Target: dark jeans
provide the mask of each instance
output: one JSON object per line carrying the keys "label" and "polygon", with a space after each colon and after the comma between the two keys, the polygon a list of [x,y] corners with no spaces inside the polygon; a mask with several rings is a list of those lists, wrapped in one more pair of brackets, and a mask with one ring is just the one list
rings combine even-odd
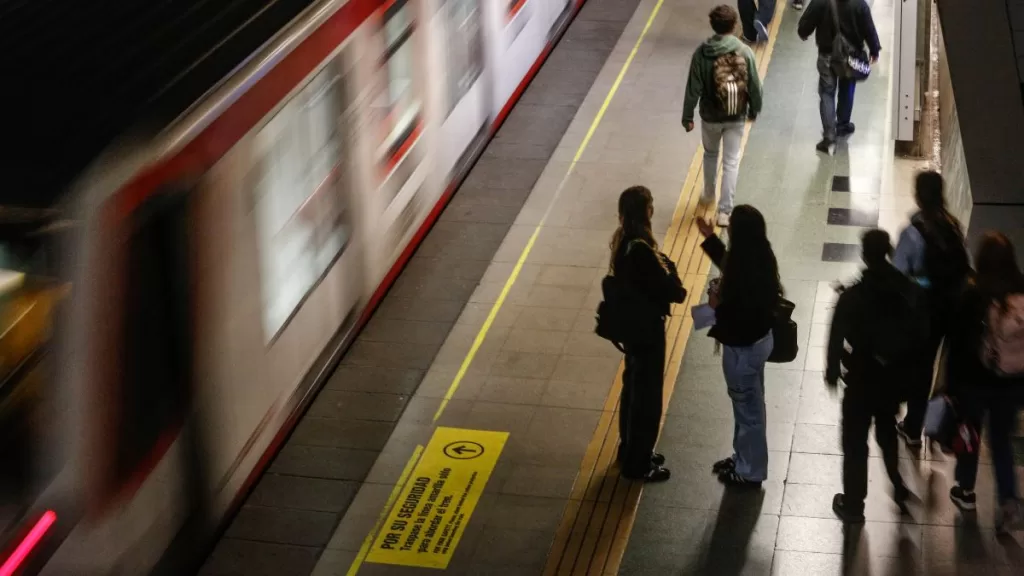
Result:
{"label": "dark jeans", "polygon": [[620,435],[619,458],[625,476],[641,476],[651,469],[651,459],[657,441],[662,413],[665,353],[665,331],[658,331],[649,342],[639,345],[627,345],[619,412],[619,429]]}
{"label": "dark jeans", "polygon": [[819,85],[818,89],[820,100],[819,110],[825,139],[833,141],[837,138],[837,126],[845,126],[851,123],[852,112],[856,87],[856,83],[851,80],[837,78],[831,66],[831,57],[827,54],[819,54],[817,62],[819,77]]}
{"label": "dark jeans", "polygon": [[928,402],[931,396],[935,372],[935,363],[939,350],[948,328],[948,310],[952,309],[953,303],[948,306],[942,305],[933,308],[930,319],[930,335],[925,347],[921,349],[921,354],[912,367],[909,379],[906,385],[907,397],[907,413],[903,422],[904,429],[910,437],[917,438],[921,436],[922,429]]}
{"label": "dark jeans", "polygon": [[[1017,494],[1014,454],[1010,438],[1016,429],[1018,405],[1003,394],[988,392],[976,393],[959,398],[958,407],[966,420],[981,434],[981,427],[986,413],[988,414],[989,434],[988,440],[994,468],[998,495],[1001,503],[1015,499]],[[974,490],[977,474],[979,461],[977,452],[958,456],[955,474],[956,482],[965,490]]]}
{"label": "dark jeans", "polygon": [[842,406],[843,479],[844,501],[851,511],[862,511],[868,488],[868,437],[871,424],[874,419],[876,441],[881,449],[885,466],[897,497],[901,496],[906,490],[898,468],[898,440],[894,426],[895,418],[898,412],[898,402],[896,397],[880,392],[884,388],[873,386],[866,390],[864,386],[850,386],[845,393]]}
{"label": "dark jeans", "polygon": [[760,21],[766,28],[773,19],[776,4],[776,0],[762,0],[755,2],[755,0],[738,0],[738,8],[744,37],[749,40],[756,40],[757,34],[754,25],[755,20]]}

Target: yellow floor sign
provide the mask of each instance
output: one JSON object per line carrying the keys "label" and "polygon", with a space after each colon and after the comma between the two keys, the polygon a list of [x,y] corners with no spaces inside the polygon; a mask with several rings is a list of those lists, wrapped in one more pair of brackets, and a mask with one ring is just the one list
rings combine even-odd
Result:
{"label": "yellow floor sign", "polygon": [[381,527],[366,560],[375,563],[445,569],[456,549],[508,437],[508,433],[438,427]]}

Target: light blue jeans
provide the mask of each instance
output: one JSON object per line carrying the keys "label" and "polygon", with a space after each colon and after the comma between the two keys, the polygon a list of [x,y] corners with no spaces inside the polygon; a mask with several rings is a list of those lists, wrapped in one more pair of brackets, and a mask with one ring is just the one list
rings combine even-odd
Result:
{"label": "light blue jeans", "polygon": [[748,347],[737,347],[723,346],[723,369],[734,412],[734,431],[733,448],[736,474],[747,480],[757,482],[767,479],[768,453],[766,435],[766,414],[764,384],[765,378],[765,365],[774,345],[771,331],[763,339]]}
{"label": "light blue jeans", "polygon": [[703,201],[710,202],[714,200],[718,174],[718,165],[720,152],[722,156],[723,171],[721,189],[721,196],[718,206],[718,211],[727,214],[731,214],[734,203],[740,159],[740,151],[745,122],[708,123],[702,121],[702,142],[704,149],[703,169],[704,183]]}

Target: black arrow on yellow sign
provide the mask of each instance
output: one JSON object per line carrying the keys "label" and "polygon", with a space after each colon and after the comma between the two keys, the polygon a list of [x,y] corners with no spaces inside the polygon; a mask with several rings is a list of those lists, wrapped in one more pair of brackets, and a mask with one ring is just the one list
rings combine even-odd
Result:
{"label": "black arrow on yellow sign", "polygon": [[468,441],[458,441],[446,445],[443,451],[446,456],[455,459],[466,460],[476,458],[483,454],[484,450],[483,446],[479,443]]}

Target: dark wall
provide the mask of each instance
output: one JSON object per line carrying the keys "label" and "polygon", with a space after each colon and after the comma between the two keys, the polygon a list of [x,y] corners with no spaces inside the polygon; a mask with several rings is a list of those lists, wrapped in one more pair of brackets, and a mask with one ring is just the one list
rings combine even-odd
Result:
{"label": "dark wall", "polygon": [[965,155],[969,171],[974,204],[1024,204],[1024,145],[1024,109],[1017,72],[1017,64],[1008,21],[1007,3],[1001,2],[965,2],[961,0],[937,0],[939,15]]}
{"label": "dark wall", "polygon": [[936,0],[941,30],[939,82],[942,141],[942,169],[949,182],[950,205],[968,222],[968,234],[972,249],[979,236],[987,230],[999,230],[1009,235],[1020,249],[1018,253],[1024,260],[1024,106],[1006,2],[964,2],[960,0]]}

